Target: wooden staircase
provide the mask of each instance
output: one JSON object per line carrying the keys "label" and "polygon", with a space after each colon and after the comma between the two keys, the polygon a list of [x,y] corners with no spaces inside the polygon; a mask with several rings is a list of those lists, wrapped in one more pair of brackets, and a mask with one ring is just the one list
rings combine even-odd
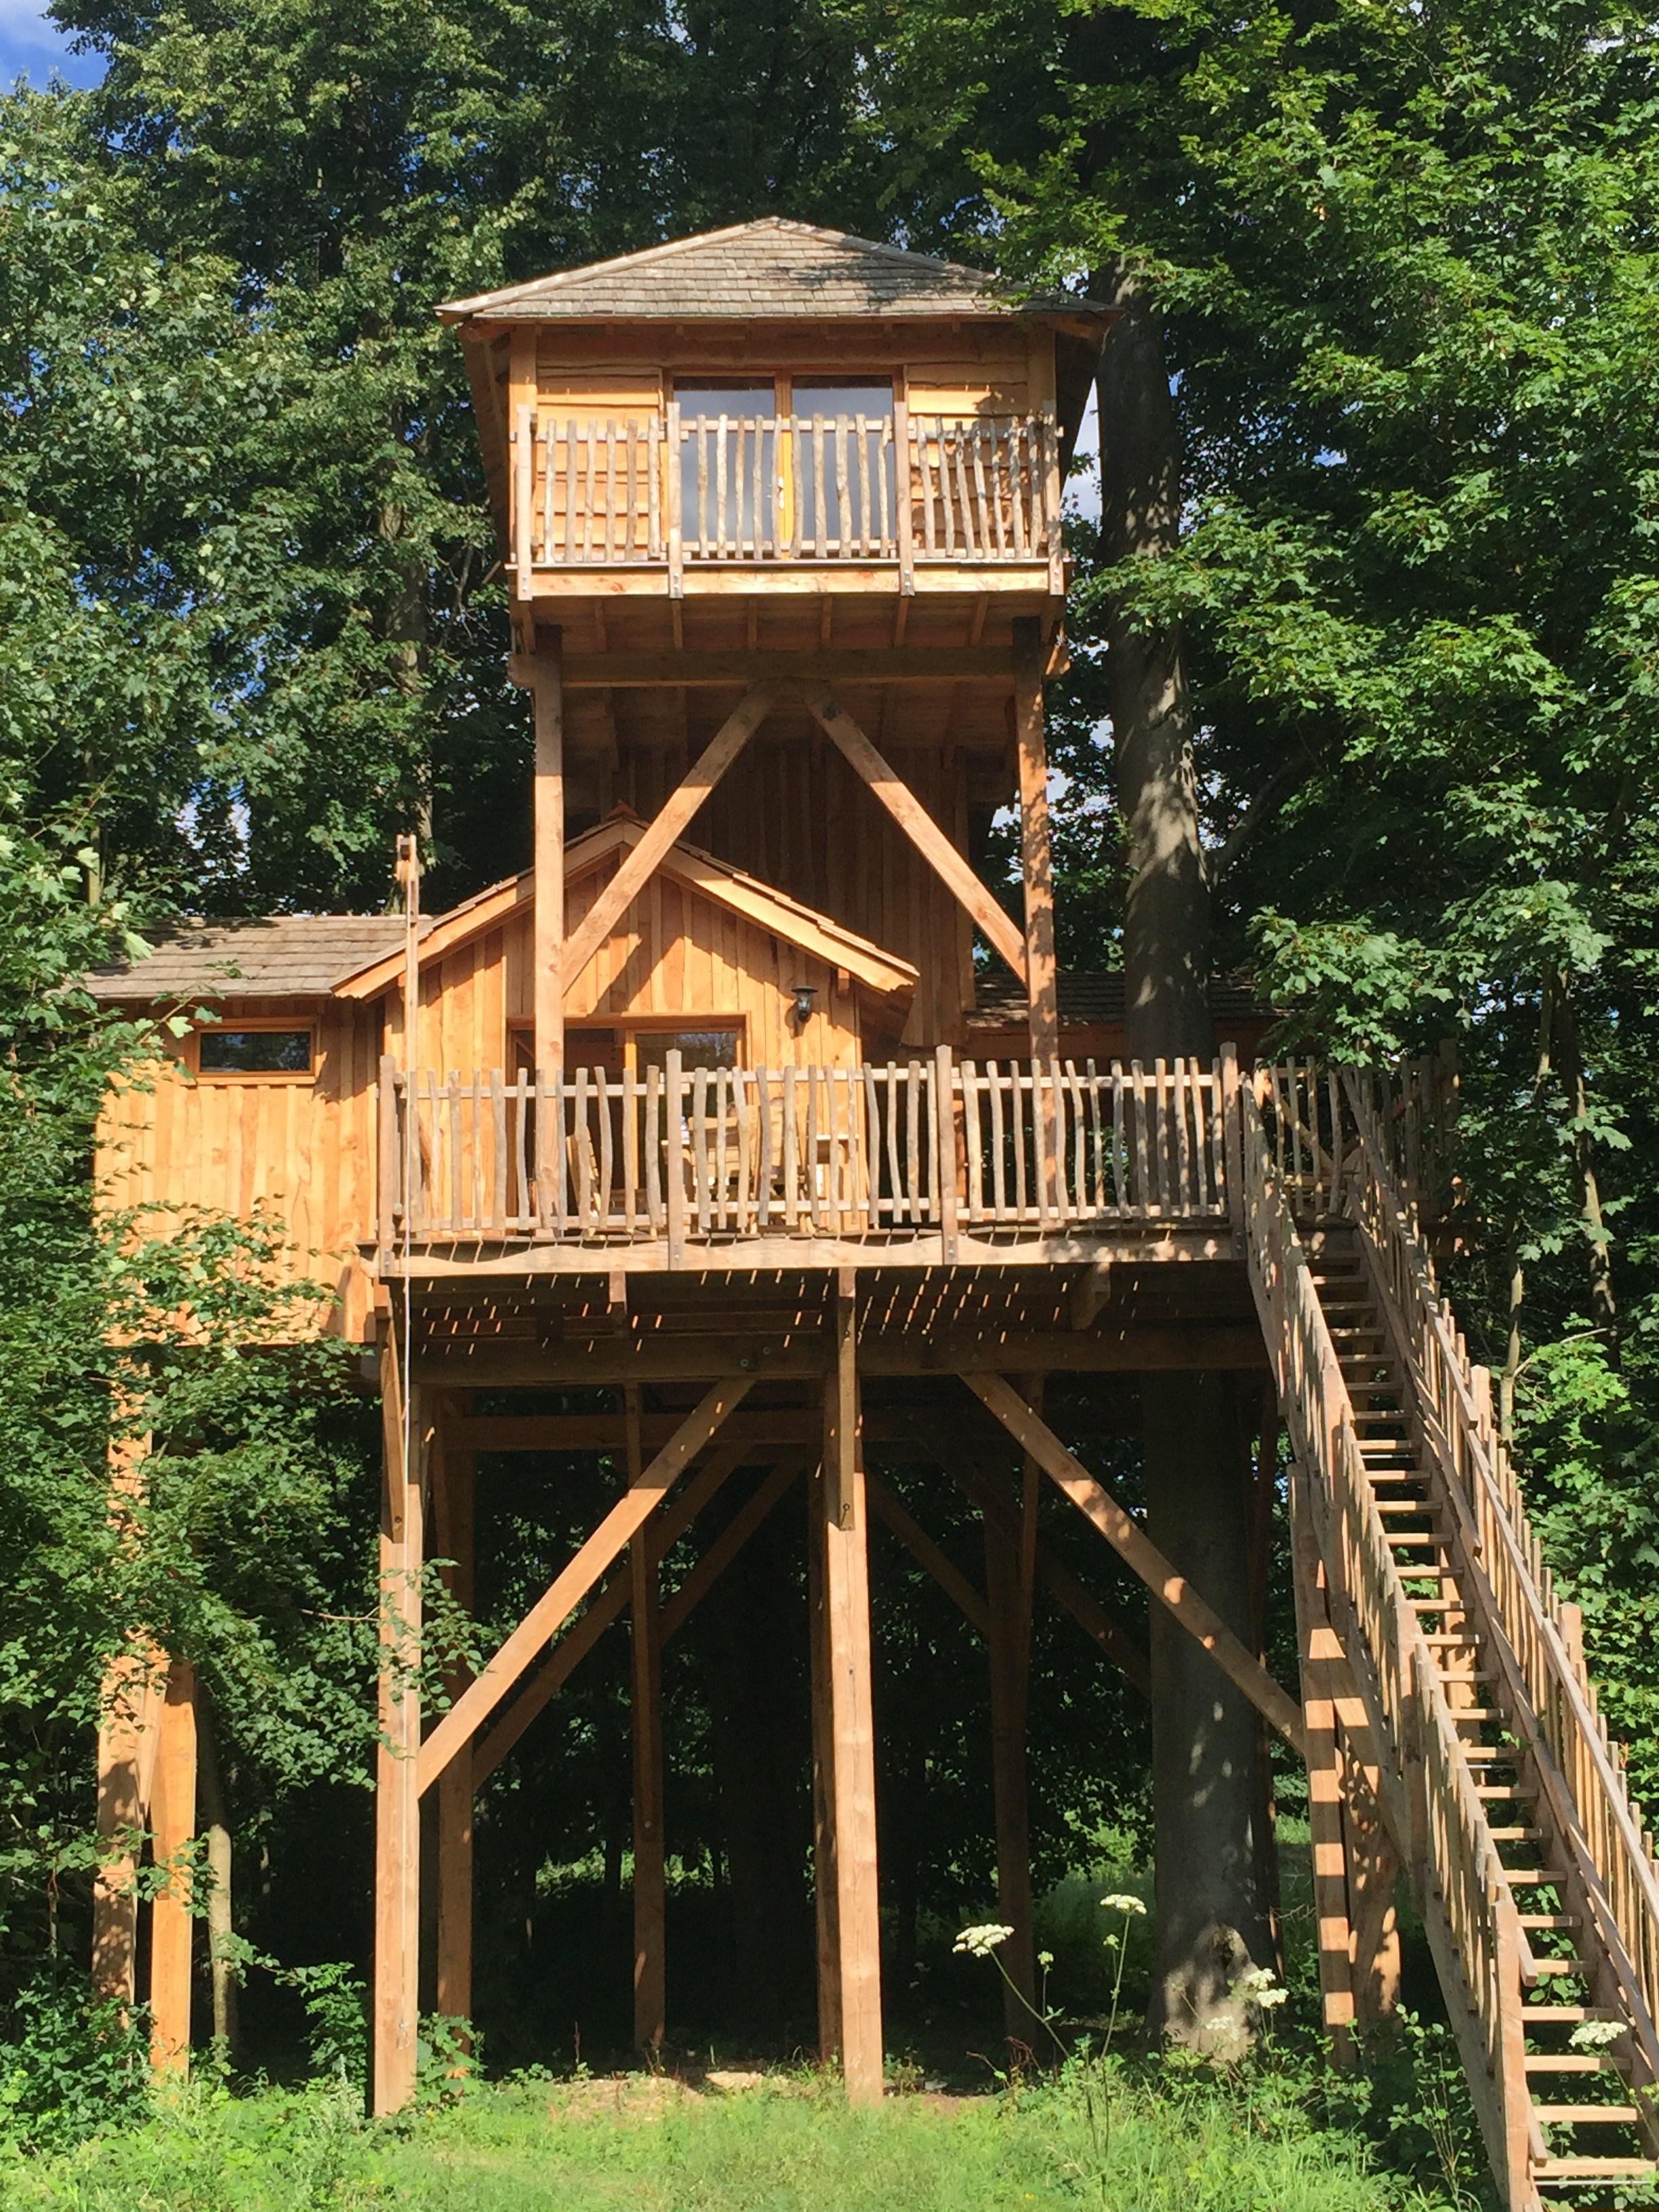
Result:
{"label": "wooden staircase", "polygon": [[1472,1365],[1433,1279],[1375,1085],[1294,1068],[1262,1071],[1244,1102],[1244,1216],[1251,1273],[1296,1455],[1291,1508],[1320,1571],[1320,1603],[1365,1741],[1366,1766],[1434,1953],[1492,2166],[1512,2212],[1565,2202],[1599,2206],[1644,2201],[1658,2178],[1659,1875],[1492,1426],[1488,1376]]}

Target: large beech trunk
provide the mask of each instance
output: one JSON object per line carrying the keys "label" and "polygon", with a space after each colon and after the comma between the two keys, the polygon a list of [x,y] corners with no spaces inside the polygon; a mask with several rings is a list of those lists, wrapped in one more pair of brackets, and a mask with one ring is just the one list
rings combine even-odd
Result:
{"label": "large beech trunk", "polygon": [[[1153,1707],[1157,1952],[1150,2024],[1183,2041],[1224,2054],[1238,2051],[1249,2037],[1249,2008],[1236,1988],[1242,1972],[1273,1957],[1269,1909],[1262,1882],[1265,1808],[1258,1733],[1252,1708],[1173,1619],[1154,1605],[1151,1643]],[[1117,609],[1109,620],[1109,679],[1119,806],[1127,839],[1124,948],[1128,1052],[1140,1061],[1214,1053],[1216,1041],[1208,1001],[1210,902],[1199,827],[1190,716],[1178,629],[1141,630]],[[1171,1560],[1243,1640],[1250,1641],[1249,1448],[1231,1376],[1165,1373],[1141,1377],[1150,1534]],[[1157,313],[1122,272],[1109,272],[1101,289],[1122,312],[1104,349],[1098,386],[1103,490],[1102,556],[1113,564],[1171,551],[1180,533],[1180,446]]]}

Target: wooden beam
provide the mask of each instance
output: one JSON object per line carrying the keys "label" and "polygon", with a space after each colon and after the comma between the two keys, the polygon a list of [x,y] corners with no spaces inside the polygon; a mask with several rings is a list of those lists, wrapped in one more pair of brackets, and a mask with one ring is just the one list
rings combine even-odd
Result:
{"label": "wooden beam", "polygon": [[97,1736],[96,1829],[100,1840],[100,1862],[93,1888],[92,1980],[100,1994],[129,2004],[136,1998],[137,1904],[135,1845],[149,1817],[149,1790],[168,1669],[165,1654],[149,1648],[120,1654],[111,1662],[104,1680]]}
{"label": "wooden beam", "polygon": [[[428,1345],[415,1359],[416,1380],[454,1388],[544,1388],[627,1382],[695,1382],[718,1373],[749,1382],[821,1379],[830,1369],[833,1347],[818,1331],[790,1340],[745,1336],[718,1338],[596,1332],[592,1340],[518,1346],[469,1340],[442,1349]],[[1262,1370],[1266,1358],[1260,1326],[1253,1322],[1144,1325],[1083,1334],[871,1337],[860,1349],[860,1369],[871,1376],[936,1376],[1044,1366],[1053,1371],[1097,1373],[1163,1370]]]}
{"label": "wooden beam", "polygon": [[[420,1834],[417,1774],[421,1715],[416,1675],[422,1621],[421,1587],[423,1562],[422,1463],[425,1447],[425,1393],[413,1385],[408,1392],[408,1429],[387,1420],[384,1455],[379,1564],[379,1744],[376,1765],[372,2111],[378,2118],[403,2109],[415,2094],[419,1990]],[[382,1404],[398,1401],[398,1346],[394,1336],[382,1347]]]}
{"label": "wooden beam", "polygon": [[831,1809],[834,1831],[842,2070],[848,2101],[858,2106],[879,2103],[884,2087],[874,1735],[871,1660],[866,1503],[858,1428],[854,1281],[844,1273],[837,1278],[835,1320],[837,1370],[826,1382],[823,1503],[825,1611],[829,1641],[830,1723],[834,1743]]}
{"label": "wooden beam", "polygon": [[1016,658],[1007,647],[901,647],[842,648],[799,652],[785,650],[572,653],[566,658],[566,689],[611,689],[745,685],[757,682],[815,682],[846,684],[902,683],[981,683],[1008,690],[1016,678]]}
{"label": "wooden beam", "polygon": [[[550,1073],[563,1066],[563,1022],[562,956],[565,921],[565,802],[563,756],[563,691],[558,632],[553,632],[548,647],[539,648],[531,665],[535,728],[534,842],[535,903],[532,995],[535,1068]],[[546,1172],[546,1163],[538,1163],[538,1172]]]}
{"label": "wooden beam", "polygon": [[745,1376],[716,1382],[635,1482],[502,1644],[420,1748],[419,1789],[423,1792],[493,1711],[544,1644],[555,1636],[653,1513],[684,1468],[715,1435],[726,1415],[746,1395],[754,1378]]}
{"label": "wooden beam", "polygon": [[1112,1262],[1109,1260],[1096,1263],[1086,1268],[1073,1286],[1071,1310],[1072,1328],[1080,1333],[1091,1328],[1102,1306],[1109,1294]]}
{"label": "wooden beam", "polygon": [[[471,1778],[475,1791],[485,1781],[612,1623],[624,1613],[631,1595],[629,1577],[619,1574],[599,1592],[580,1618],[556,1643],[540,1668],[492,1729],[475,1744]],[[742,1460],[747,1448],[738,1443],[713,1452],[678,1498],[664,1508],[654,1529],[653,1552],[659,1561]]]}
{"label": "wooden beam", "polygon": [[831,1666],[826,1557],[826,1471],[820,1455],[810,1476],[808,1562],[809,1641],[812,1763],[813,1874],[819,2060],[828,2066],[842,2048],[842,2000],[835,1813],[835,1743],[830,1684]]}
{"label": "wooden beam", "polygon": [[925,1532],[896,1496],[877,1478],[866,1472],[864,1484],[871,1510],[899,1540],[952,1600],[981,1637],[990,1636],[990,1617],[986,1600]]}
{"label": "wooden beam", "polygon": [[[157,2072],[182,2075],[188,2069],[191,2041],[192,1875],[187,1863],[175,1865],[151,1905],[149,1992],[152,2064]],[[194,1669],[188,1661],[175,1660],[170,1668],[161,1708],[151,1813],[154,1856],[158,1865],[179,1860],[195,1838],[198,1765]]]}
{"label": "wooden beam", "polygon": [[697,759],[564,944],[561,962],[562,989],[567,994],[651,876],[670,847],[676,842],[770,710],[776,695],[775,687],[763,684],[749,690]]}
{"label": "wooden beam", "polygon": [[[641,1530],[629,1547],[631,1634],[633,1791],[634,2019],[635,2046],[653,2051],[660,2049],[665,2031],[665,1859],[663,1821],[665,1774],[661,1701],[661,1623],[658,1559],[648,1527]],[[645,1465],[641,1425],[641,1395],[635,1385],[626,1391],[627,1463],[630,1486],[640,1483]]]}
{"label": "wooden beam", "polygon": [[[435,2009],[445,2018],[471,2021],[472,2009],[474,1790],[468,1763],[457,1759],[445,1771],[438,1786],[438,1894]],[[450,1563],[441,1570],[447,1589],[458,1604],[470,1613],[475,1600],[475,1517],[476,1455],[453,1442],[449,1422],[440,1424],[429,1469],[434,1510],[434,1532],[438,1553]],[[447,1686],[452,1699],[462,1693],[471,1675],[463,1665],[457,1667]]]}
{"label": "wooden beam", "polygon": [[838,749],[1023,983],[1028,980],[1024,936],[922,804],[891,768],[827,685],[808,683],[799,687],[809,709]]}
{"label": "wooden beam", "polygon": [[1046,1063],[1059,1054],[1059,1025],[1052,866],[1043,701],[1044,656],[1040,621],[1035,617],[1016,617],[1012,624],[1017,671],[1014,701],[1020,799],[1022,877],[1024,890],[1030,1038],[1031,1054]]}
{"label": "wooden beam", "polygon": [[969,1374],[963,1378],[1070,1499],[1082,1510],[1157,1597],[1287,1742],[1302,1755],[1305,1747],[1301,1717],[1293,1701],[1109,1494],[1066,1449],[1005,1379],[991,1374]]}
{"label": "wooden beam", "polygon": [[1341,1764],[1330,1664],[1341,1648],[1328,1617],[1322,1569],[1304,1499],[1298,1497],[1299,1471],[1291,1470],[1292,1562],[1308,1773],[1311,1867],[1323,2021],[1336,2063],[1346,2067],[1354,2060],[1355,2006],[1352,1983],[1352,1930],[1350,1919],[1342,1803]]}

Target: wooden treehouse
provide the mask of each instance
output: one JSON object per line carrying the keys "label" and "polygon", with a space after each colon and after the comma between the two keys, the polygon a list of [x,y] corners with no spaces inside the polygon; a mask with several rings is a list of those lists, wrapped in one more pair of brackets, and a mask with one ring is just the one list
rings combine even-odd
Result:
{"label": "wooden treehouse", "polygon": [[[479,1455],[556,1447],[617,1454],[628,1471],[613,1507],[484,1667],[435,1715],[388,1668],[377,1799],[373,2102],[392,2111],[412,2094],[418,2011],[471,2014],[474,1795],[613,1620],[632,1637],[636,2033],[649,2046],[665,2032],[660,1647],[765,1515],[805,1488],[809,1522],[821,2042],[858,2100],[881,2094],[883,2039],[866,1536],[878,1518],[941,1578],[989,1644],[1000,1893],[1016,1978],[1032,1972],[1022,1746],[1003,1719],[1025,1668],[1031,1577],[1142,1689],[1146,1656],[1040,1540],[1036,1470],[1045,1472],[1309,1765],[1324,2006],[1339,2045],[1393,2001],[1395,1875],[1402,1865],[1433,1949],[1493,2164],[1512,2209],[1659,2173],[1659,1877],[1584,1671],[1571,1609],[1557,1601],[1417,1221],[1446,1101],[1434,1068],[1389,1078],[1255,1064],[1258,1010],[1218,993],[1213,1059],[1127,1066],[1112,981],[1055,974],[1042,690],[1065,654],[1060,485],[1109,318],[1078,298],[1016,303],[977,273],[836,234],[764,221],[447,307],[464,349],[513,596],[514,675],[534,701],[533,866],[445,914],[386,916],[300,916],[182,928],[103,993],[211,1008],[149,1085],[111,1099],[102,1160],[110,1202],[274,1209],[289,1225],[300,1271],[337,1279],[339,1328],[377,1352],[386,1416],[381,1563],[388,1644],[419,1635],[416,1568],[439,1555],[467,1601]],[[1292,1698],[1234,1629],[1231,1596],[1185,1583],[1042,1419],[1042,1380],[1172,1369],[1271,1375],[1289,1432],[1302,1680]],[[112,1719],[102,1739],[102,1816],[187,1838],[194,1826],[188,1662],[179,1655],[167,1694]],[[890,1451],[927,1455],[984,1513],[988,1588],[975,1589],[878,1480]],[[189,1918],[163,1895],[149,1945],[159,2055],[175,2063],[189,2042]],[[748,1495],[686,1581],[663,1589],[660,1561],[728,1480]],[[975,867],[997,809],[1019,819],[1020,919],[1011,919]],[[136,1905],[112,1879],[100,1904],[100,1972],[131,1990]],[[609,1413],[479,1413],[474,1399],[576,1385],[611,1389]],[[422,1798],[436,1797],[436,1956],[421,1956]]]}

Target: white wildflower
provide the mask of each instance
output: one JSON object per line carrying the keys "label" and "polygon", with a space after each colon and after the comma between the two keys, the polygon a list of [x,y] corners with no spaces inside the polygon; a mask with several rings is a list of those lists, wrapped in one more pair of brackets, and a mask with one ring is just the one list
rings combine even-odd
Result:
{"label": "white wildflower", "polygon": [[1568,2039],[1570,2048],[1580,2051],[1604,2050],[1627,2033],[1627,2024],[1621,2020],[1589,2020],[1576,2027]]}
{"label": "white wildflower", "polygon": [[1130,1916],[1144,1917],[1147,1910],[1145,1902],[1137,1896],[1127,1893],[1110,1893],[1100,1900],[1103,1909]]}
{"label": "white wildflower", "polygon": [[1037,1961],[1040,1966],[1045,1970],[1051,1969],[1054,1963],[1054,1954],[1049,1950],[1042,1950],[1037,1953]]}
{"label": "white wildflower", "polygon": [[1271,2008],[1286,2002],[1290,1992],[1278,1983],[1273,1971],[1266,1967],[1252,1967],[1239,1976],[1234,1986],[1237,1992],[1260,2008]]}
{"label": "white wildflower", "polygon": [[1012,1926],[995,1923],[985,1923],[968,1927],[960,1932],[953,1946],[954,1952],[980,1957],[988,1957],[995,1948],[1011,1937],[1014,1931]]}

